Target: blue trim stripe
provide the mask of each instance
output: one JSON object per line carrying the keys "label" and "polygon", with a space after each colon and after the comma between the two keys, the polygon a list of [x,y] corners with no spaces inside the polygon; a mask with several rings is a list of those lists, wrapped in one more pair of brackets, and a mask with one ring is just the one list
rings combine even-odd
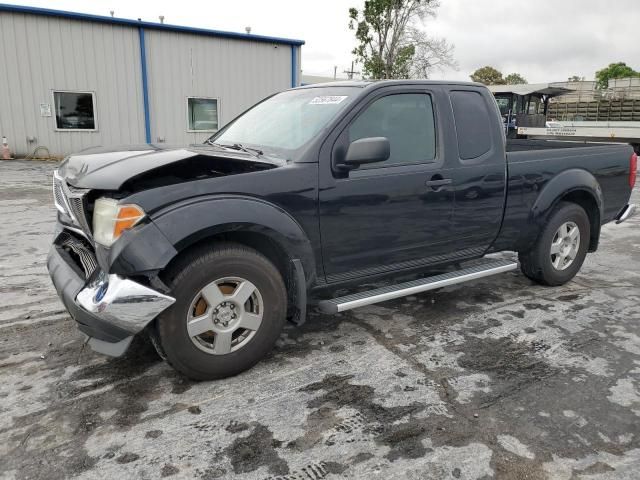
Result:
{"label": "blue trim stripe", "polygon": [[139,27],[139,40],[140,52],[141,70],[143,97],[145,131],[146,143],[151,143],[150,111],[149,104],[147,70],[145,36],[144,28]]}
{"label": "blue trim stripe", "polygon": [[5,4],[0,3],[0,11],[66,18],[103,23],[131,26],[142,27],[149,29],[161,30],[195,34],[252,41],[282,44],[298,46],[305,44],[304,40],[258,35],[224,31],[157,23],[104,16],[74,12],[42,8]]}
{"label": "blue trim stripe", "polygon": [[293,87],[297,87],[297,50],[296,46],[292,45],[291,46],[291,86]]}

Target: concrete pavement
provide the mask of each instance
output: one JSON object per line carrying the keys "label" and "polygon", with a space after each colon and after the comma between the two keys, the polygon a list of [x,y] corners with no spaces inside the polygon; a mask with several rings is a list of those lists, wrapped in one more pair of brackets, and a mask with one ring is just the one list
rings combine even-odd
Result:
{"label": "concrete pavement", "polygon": [[[125,358],[109,359],[82,348],[82,338],[56,296],[44,267],[55,217],[50,185],[53,163],[17,162],[0,163],[0,475],[4,478],[141,478],[336,479],[340,478],[459,479],[511,478],[518,479],[635,479],[640,475],[640,217],[604,228],[599,252],[590,255],[577,279],[560,288],[546,288],[534,284],[517,272],[359,309],[332,317],[313,312],[303,328],[287,327],[274,352],[250,372],[220,382],[192,383],[174,372],[142,340]],[[638,188],[633,200],[640,203]]]}

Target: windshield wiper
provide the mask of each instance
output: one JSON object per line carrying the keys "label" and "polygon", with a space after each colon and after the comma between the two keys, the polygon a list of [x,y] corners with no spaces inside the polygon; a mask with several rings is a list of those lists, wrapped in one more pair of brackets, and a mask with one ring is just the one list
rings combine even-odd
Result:
{"label": "windshield wiper", "polygon": [[263,155],[263,151],[259,149],[250,147],[246,147],[239,143],[235,143],[232,145],[222,145],[228,148],[230,148],[242,151],[248,153],[253,153],[258,155],[256,156],[261,156]]}
{"label": "windshield wiper", "polygon": [[251,147],[247,147],[239,143],[229,144],[222,144],[214,142],[208,139],[204,142],[210,145],[219,147],[241,151],[251,154],[256,157],[264,155],[263,151],[259,149]]}
{"label": "windshield wiper", "polygon": [[214,142],[210,139],[208,139],[203,142],[208,145],[222,148],[227,146],[225,146]]}

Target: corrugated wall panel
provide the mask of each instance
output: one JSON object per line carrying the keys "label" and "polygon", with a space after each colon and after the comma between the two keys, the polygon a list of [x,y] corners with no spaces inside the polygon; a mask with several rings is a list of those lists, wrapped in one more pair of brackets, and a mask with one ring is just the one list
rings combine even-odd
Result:
{"label": "corrugated wall panel", "polygon": [[[38,145],[47,146],[53,154],[67,153],[98,145],[128,144],[144,142],[144,127],[138,32],[136,28],[51,17],[5,12],[0,12],[0,134],[7,136],[13,151],[23,155],[29,153]],[[40,103],[50,104],[54,115],[52,90],[75,90],[96,92],[97,132],[55,131],[55,117],[40,117]],[[26,136],[36,136],[37,144],[27,144]]]}
{"label": "corrugated wall panel", "polygon": [[222,126],[259,100],[271,94],[291,87],[291,46],[169,32],[145,29],[147,52],[152,142],[159,137],[171,144],[200,143],[212,133],[188,132],[187,117],[187,96],[219,98],[219,121]]}

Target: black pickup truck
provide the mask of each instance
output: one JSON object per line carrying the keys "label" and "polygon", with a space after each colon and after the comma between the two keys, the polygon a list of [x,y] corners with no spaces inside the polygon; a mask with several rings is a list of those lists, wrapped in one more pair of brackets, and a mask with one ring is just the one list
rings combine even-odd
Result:
{"label": "black pickup truck", "polygon": [[[47,265],[59,296],[94,350],[113,356],[124,354],[135,334],[148,333],[162,357],[193,379],[212,379],[236,374],[251,367],[273,347],[287,318],[299,324],[304,322],[308,303],[332,313],[518,268],[518,262],[486,257],[491,252],[515,251],[523,274],[543,285],[562,285],[576,275],[588,253],[597,250],[602,224],[623,221],[636,210],[628,202],[636,179],[637,157],[628,145],[537,141],[506,142],[500,115],[491,93],[480,84],[424,81],[387,81],[383,82],[345,82],[297,88],[274,95],[257,104],[200,145],[171,148],[152,144],[118,149],[93,149],[68,157],[54,175],[54,197],[59,217]],[[383,287],[335,298],[334,293],[373,280],[382,282]]]}

